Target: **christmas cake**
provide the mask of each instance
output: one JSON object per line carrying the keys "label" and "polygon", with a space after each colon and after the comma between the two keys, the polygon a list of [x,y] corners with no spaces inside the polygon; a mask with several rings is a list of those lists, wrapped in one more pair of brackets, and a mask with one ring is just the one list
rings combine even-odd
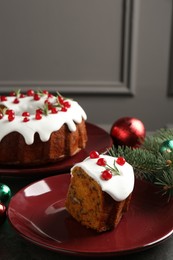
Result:
{"label": "christmas cake", "polygon": [[94,150],[85,160],[74,165],[71,170],[71,180],[67,195],[65,206],[67,210],[71,215],[71,216],[83,225],[99,232],[110,230],[117,226],[121,219],[124,213],[128,210],[134,185],[134,174],[133,167],[125,161],[123,157],[116,158],[108,155],[100,155]]}
{"label": "christmas cake", "polygon": [[85,122],[86,118],[86,114],[82,108],[77,102],[70,99],[66,99],[58,93],[57,95],[52,95],[46,90],[37,92],[33,90],[28,90],[26,94],[22,94],[20,91],[10,93],[9,96],[0,96],[0,164],[17,165],[30,165],[41,164],[51,162],[55,162],[67,156],[72,156],[85,147],[87,140],[87,135]]}

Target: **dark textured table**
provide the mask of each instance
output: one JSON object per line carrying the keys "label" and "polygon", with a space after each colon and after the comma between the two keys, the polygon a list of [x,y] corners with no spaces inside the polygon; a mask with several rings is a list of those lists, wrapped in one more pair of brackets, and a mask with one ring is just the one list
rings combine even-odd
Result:
{"label": "dark textured table", "polygon": [[[46,249],[31,243],[26,240],[19,235],[12,227],[9,223],[7,218],[5,223],[0,226],[0,260],[29,260],[31,259],[36,260],[40,259],[43,260],[50,259],[48,260],[55,259],[59,259],[68,260],[77,258],[81,259],[80,255],[79,257],[75,256],[65,255],[52,251]],[[173,235],[157,245],[153,247],[146,250],[127,255],[107,257],[107,258],[112,259],[125,260],[123,259],[148,260],[173,260]],[[0,178],[0,182],[6,184],[10,187],[12,191],[12,196],[19,190],[23,187],[33,182],[38,179],[19,177],[21,178],[1,177]],[[81,257],[86,258],[88,257]],[[92,259],[92,257],[89,258]]]}

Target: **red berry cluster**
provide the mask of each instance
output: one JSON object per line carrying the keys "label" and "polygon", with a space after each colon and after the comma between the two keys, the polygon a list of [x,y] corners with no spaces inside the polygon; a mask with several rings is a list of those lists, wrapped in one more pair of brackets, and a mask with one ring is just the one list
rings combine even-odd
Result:
{"label": "red berry cluster", "polygon": [[9,122],[14,120],[15,116],[15,112],[12,110],[7,110],[6,113],[8,116],[8,120]]}
{"label": "red berry cluster", "polygon": [[30,113],[26,111],[27,112],[23,112],[22,114],[23,118],[23,122],[27,122],[31,119],[29,119]]}
{"label": "red berry cluster", "polygon": [[[47,95],[47,99],[45,100],[43,108],[39,109],[36,110],[35,115],[35,119],[38,120],[42,119],[42,114],[47,115],[50,113],[54,114],[58,113],[58,111],[66,112],[71,105],[69,101],[68,101],[63,97],[59,94],[58,93],[57,100],[58,101],[53,104],[50,102],[49,98],[51,98],[54,96],[46,90],[44,90],[40,92],[36,92],[32,89],[29,89],[26,93],[26,95],[21,93],[20,94],[20,90],[11,92],[9,96],[14,97],[13,103],[16,104],[20,103],[20,98],[23,98],[27,96],[32,96],[35,101],[39,101],[42,95]],[[5,109],[5,114],[8,114],[8,121],[13,121],[15,117],[15,113],[13,110],[9,110]],[[26,111],[22,113],[23,118],[23,122],[27,122],[30,121],[30,116],[29,112]],[[8,101],[7,96],[2,95],[1,97],[0,95],[0,101],[3,102]],[[2,119],[4,115],[4,114],[2,111],[0,114],[0,119]],[[58,109],[59,106],[59,110]]]}
{"label": "red berry cluster", "polygon": [[4,116],[5,115],[9,116],[8,117],[8,121],[10,122],[14,120],[15,116],[15,112],[12,110],[3,110],[6,112],[2,112],[1,110],[0,115],[0,121]]}
{"label": "red berry cluster", "polygon": [[1,102],[6,101],[7,101],[7,97],[3,95],[4,96],[0,96],[0,100]]}
{"label": "red berry cluster", "polygon": [[69,109],[67,108],[70,108],[71,104],[67,101],[60,95],[58,95],[57,100],[58,103],[61,108],[62,113],[63,112],[65,112]]}
{"label": "red berry cluster", "polygon": [[[114,168],[108,165],[105,159],[106,158],[100,157],[100,156],[98,152],[96,151],[91,151],[90,153],[90,157],[91,159],[95,159],[99,158],[98,159],[96,163],[97,165],[105,167],[105,170],[101,172],[101,177],[103,180],[107,180],[111,179],[114,174],[119,174],[118,171],[118,170],[115,165],[115,162],[114,164]],[[123,157],[119,157],[116,159],[116,163],[122,166],[124,165],[126,161],[125,160]]]}

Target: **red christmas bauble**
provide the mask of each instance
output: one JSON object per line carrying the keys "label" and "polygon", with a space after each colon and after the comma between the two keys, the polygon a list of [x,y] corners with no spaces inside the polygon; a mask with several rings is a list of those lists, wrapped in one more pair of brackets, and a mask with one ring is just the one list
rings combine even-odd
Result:
{"label": "red christmas bauble", "polygon": [[6,206],[0,202],[0,224],[3,224],[6,218]]}
{"label": "red christmas bauble", "polygon": [[119,145],[124,146],[128,146],[134,148],[136,148],[140,146],[144,140],[146,133],[146,131],[144,125],[139,119],[131,117],[124,117],[119,119],[112,125],[111,129],[110,134],[113,140],[115,146]]}

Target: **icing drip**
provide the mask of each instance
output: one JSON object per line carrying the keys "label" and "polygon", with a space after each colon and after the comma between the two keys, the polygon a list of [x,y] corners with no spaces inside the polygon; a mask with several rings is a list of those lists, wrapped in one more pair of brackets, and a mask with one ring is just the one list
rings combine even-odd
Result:
{"label": "icing drip", "polygon": [[[71,170],[71,175],[73,171],[73,168],[77,166],[82,168],[86,173],[96,181],[97,181],[103,191],[109,194],[113,199],[117,201],[121,201],[125,199],[130,195],[134,188],[134,180],[135,182],[133,168],[129,163],[125,162],[122,166],[116,163],[115,163],[119,173],[118,175],[113,175],[111,179],[107,180],[106,181],[101,178],[101,173],[106,169],[104,168],[106,167],[97,165],[97,162],[98,158],[95,159],[88,157],[85,160],[79,163],[75,164]],[[109,166],[114,167],[114,163],[117,158],[107,155],[100,155],[101,158],[104,158]]]}
{"label": "icing drip", "polygon": [[[43,114],[41,120],[36,120],[35,115],[36,111],[44,106],[47,99],[47,95],[42,95],[39,100],[35,101],[32,96],[26,96],[19,99],[19,103],[17,104],[14,103],[14,97],[7,97],[7,101],[0,102],[0,105],[2,105],[9,109],[13,110],[15,113],[15,119],[9,122],[8,120],[8,116],[4,115],[0,120],[0,142],[2,138],[12,132],[18,132],[24,137],[26,144],[31,145],[34,141],[34,136],[36,132],[39,134],[41,140],[44,142],[48,141],[52,132],[59,130],[63,124],[67,124],[70,131],[75,131],[76,129],[75,123],[81,123],[82,119],[86,120],[87,117],[85,112],[77,102],[67,99],[65,101],[69,102],[70,106],[65,112],[58,108],[58,112],[54,114],[50,112],[47,116]],[[26,111],[30,113],[29,121],[25,122],[23,120],[22,113]],[[56,101],[58,97],[52,96],[49,99],[50,104],[54,104]]]}

